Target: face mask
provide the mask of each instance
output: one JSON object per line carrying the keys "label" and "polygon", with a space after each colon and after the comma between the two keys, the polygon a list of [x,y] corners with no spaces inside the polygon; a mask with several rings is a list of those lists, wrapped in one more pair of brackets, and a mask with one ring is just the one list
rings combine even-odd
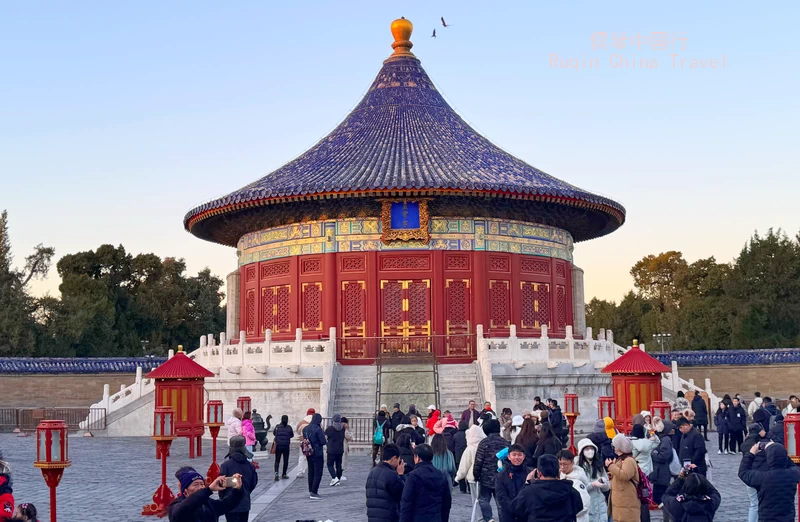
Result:
{"label": "face mask", "polygon": [[588,460],[592,460],[595,455],[595,450],[592,448],[586,448],[588,449],[584,450],[584,455]]}

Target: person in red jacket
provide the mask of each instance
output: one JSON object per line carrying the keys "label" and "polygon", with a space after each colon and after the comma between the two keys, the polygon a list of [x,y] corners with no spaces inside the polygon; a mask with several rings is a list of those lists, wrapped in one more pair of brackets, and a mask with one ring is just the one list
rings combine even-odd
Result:
{"label": "person in red jacket", "polygon": [[427,430],[426,433],[427,436],[431,437],[435,434],[434,427],[440,418],[441,412],[433,405],[428,406],[429,416],[426,425]]}
{"label": "person in red jacket", "polygon": [[14,501],[11,476],[10,475],[10,466],[5,460],[2,450],[0,448],[0,521],[12,520],[11,519],[14,513]]}

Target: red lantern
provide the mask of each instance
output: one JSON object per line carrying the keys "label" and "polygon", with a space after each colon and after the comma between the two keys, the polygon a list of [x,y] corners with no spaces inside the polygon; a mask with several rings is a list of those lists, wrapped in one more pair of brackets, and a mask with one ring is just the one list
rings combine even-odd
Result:
{"label": "red lantern", "polygon": [[608,396],[602,396],[598,398],[598,406],[599,418],[603,419],[607,417],[611,418],[612,420],[615,419],[615,402],[614,397]]}
{"label": "red lantern", "polygon": [[660,417],[664,421],[670,420],[671,414],[671,406],[669,402],[663,401],[653,401],[650,406],[650,411],[653,417]]}
{"label": "red lantern", "polygon": [[565,404],[564,411],[567,415],[571,414],[578,415],[580,414],[579,409],[578,400],[578,396],[575,394],[565,394],[564,398]]}
{"label": "red lantern", "polygon": [[578,403],[578,396],[575,394],[565,394],[564,399],[565,405],[564,414],[567,418],[570,431],[570,443],[569,450],[574,454],[578,453],[574,443],[574,430],[575,418],[580,415]]}
{"label": "red lantern", "polygon": [[246,412],[251,411],[251,398],[248,396],[242,396],[237,398],[237,408],[241,409],[243,413]]}
{"label": "red lantern", "polygon": [[43,420],[37,427],[37,459],[34,464],[35,468],[41,469],[46,484],[50,489],[50,522],[56,522],[56,489],[61,479],[64,469],[71,465],[68,453],[68,436],[66,423],[62,420]]}
{"label": "red lantern", "polygon": [[154,413],[153,437],[151,437],[156,443],[156,450],[157,458],[161,458],[162,470],[162,477],[161,484],[153,496],[153,503],[145,505],[141,515],[158,515],[160,518],[164,516],[169,505],[175,497],[168,486],[166,480],[166,464],[169,451],[172,442],[175,438],[175,414],[173,408],[169,407],[156,407]]}
{"label": "red lantern", "polygon": [[212,437],[212,463],[207,472],[207,482],[209,484],[219,476],[220,468],[216,461],[217,437],[221,427],[224,423],[223,416],[223,405],[222,401],[216,400],[209,400],[207,404],[206,424]]}

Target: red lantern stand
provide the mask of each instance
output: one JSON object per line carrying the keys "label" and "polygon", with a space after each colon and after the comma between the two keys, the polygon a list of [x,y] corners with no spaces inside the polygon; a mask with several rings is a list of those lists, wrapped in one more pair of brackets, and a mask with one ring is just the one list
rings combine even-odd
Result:
{"label": "red lantern stand", "polygon": [[251,411],[251,397],[247,396],[241,396],[237,398],[237,408],[242,410],[243,413]]}
{"label": "red lantern stand", "polygon": [[653,401],[650,406],[649,410],[653,417],[660,417],[664,421],[669,421],[671,416],[671,403],[664,401]]}
{"label": "red lantern stand", "polygon": [[224,423],[223,414],[223,405],[222,401],[216,400],[209,400],[207,404],[206,424],[212,437],[212,463],[207,472],[207,482],[209,484],[219,476],[220,467],[217,463],[217,437],[221,427]]}
{"label": "red lantern stand", "polygon": [[607,417],[611,418],[612,420],[615,419],[615,402],[613,396],[602,396],[598,398],[598,411],[599,419],[603,419]]}
{"label": "red lantern stand", "polygon": [[[784,440],[786,444],[786,449],[789,456],[793,463],[800,466],[800,413],[789,413],[784,419]],[[800,483],[798,486],[798,502],[800,502]],[[800,522],[800,509],[798,509],[798,522]]]}
{"label": "red lantern stand", "polygon": [[172,442],[175,438],[175,414],[173,409],[169,407],[156,407],[154,414],[154,424],[152,440],[156,441],[157,457],[161,459],[161,484],[158,488],[153,496],[153,503],[145,505],[143,508],[142,515],[147,516],[155,515],[162,517],[166,515],[167,506],[176,498],[166,483],[167,465],[167,459]]}
{"label": "red lantern stand", "polygon": [[37,459],[34,463],[34,468],[40,468],[46,484],[50,490],[50,522],[56,522],[56,490],[63,475],[63,470],[71,465],[68,453],[68,435],[66,423],[62,420],[42,420],[36,428],[37,438]]}
{"label": "red lantern stand", "polygon": [[568,421],[570,433],[570,442],[569,449],[573,454],[577,454],[577,449],[574,443],[574,426],[576,418],[580,415],[578,401],[578,396],[575,394],[565,394],[564,398],[565,406],[564,413]]}
{"label": "red lantern stand", "polygon": [[661,374],[671,372],[669,368],[643,351],[638,346],[638,340],[634,340],[632,349],[605,367],[601,372],[611,374],[612,387],[615,404],[616,417],[614,417],[616,428],[621,433],[629,434],[632,428],[632,419],[634,415],[649,407],[653,401],[662,401],[662,393]]}
{"label": "red lantern stand", "polygon": [[204,378],[209,377],[215,377],[213,373],[191,359],[183,351],[183,347],[179,345],[177,353],[160,366],[146,375],[146,377],[155,379],[155,391],[156,407],[171,407],[174,411],[174,436],[179,437],[185,437],[189,439],[189,458],[195,458],[195,446],[198,456],[202,456],[202,437],[205,431],[203,405],[205,401]]}

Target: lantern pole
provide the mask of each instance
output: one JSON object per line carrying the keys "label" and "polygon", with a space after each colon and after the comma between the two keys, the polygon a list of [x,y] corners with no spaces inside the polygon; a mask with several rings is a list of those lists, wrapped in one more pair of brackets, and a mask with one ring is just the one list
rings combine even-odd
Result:
{"label": "lantern pole", "polygon": [[[62,420],[43,420],[37,427],[37,459],[34,463],[35,468],[41,469],[45,482],[50,490],[50,522],[57,522],[56,490],[63,475],[64,469],[71,465],[68,455],[67,424]],[[58,434],[58,440],[54,441],[54,434]]]}
{"label": "lantern pole", "polygon": [[175,438],[174,431],[174,410],[170,407],[156,407],[154,414],[154,426],[152,439],[156,442],[156,446],[157,458],[161,458],[161,483],[152,498],[153,502],[144,506],[141,514],[145,516],[150,516],[155,515],[161,517],[165,516],[167,508],[175,497],[166,482],[167,460],[172,442]]}
{"label": "lantern pole", "polygon": [[223,415],[223,405],[222,401],[216,400],[210,400],[207,404],[206,424],[212,437],[212,463],[208,469],[206,480],[208,485],[219,476],[220,471],[220,467],[217,462],[217,437],[222,425]]}
{"label": "lantern pole", "polygon": [[579,416],[578,397],[576,394],[565,394],[564,398],[565,400],[565,415],[568,421],[570,434],[570,440],[569,451],[577,455],[577,449],[574,443],[574,427],[577,416]]}

